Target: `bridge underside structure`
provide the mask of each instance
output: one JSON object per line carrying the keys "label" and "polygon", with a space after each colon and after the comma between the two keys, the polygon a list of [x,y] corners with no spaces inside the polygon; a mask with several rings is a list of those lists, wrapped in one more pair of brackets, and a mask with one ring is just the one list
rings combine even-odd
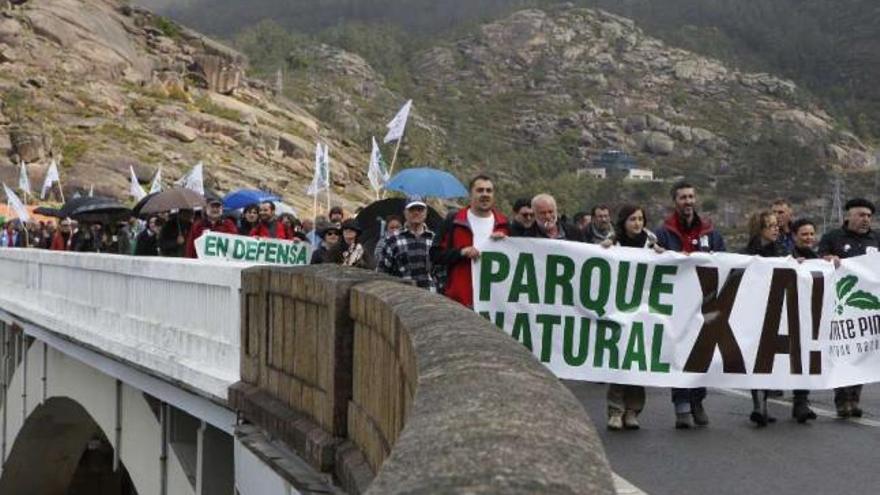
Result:
{"label": "bridge underside structure", "polygon": [[[233,494],[233,442],[230,434],[221,430],[82,361],[25,332],[21,327],[0,323],[0,452],[3,462],[0,477],[0,493],[65,494],[82,484],[81,493],[94,493],[96,485],[114,487],[113,494]],[[104,472],[80,482],[77,476],[78,470],[89,469],[89,460],[99,457],[100,450],[106,450]]]}

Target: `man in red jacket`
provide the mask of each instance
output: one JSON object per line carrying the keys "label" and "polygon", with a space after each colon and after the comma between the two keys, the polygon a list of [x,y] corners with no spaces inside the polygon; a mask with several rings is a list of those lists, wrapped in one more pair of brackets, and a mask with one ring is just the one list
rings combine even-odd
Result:
{"label": "man in red jacket", "polygon": [[[275,239],[294,240],[292,233],[276,216],[275,211],[275,205],[270,201],[265,201],[260,204],[259,209],[259,222],[252,230],[250,234],[251,237],[271,238]],[[294,241],[299,242],[298,238]]]}
{"label": "man in red jacket", "polygon": [[447,266],[447,283],[443,293],[448,297],[468,307],[473,307],[471,261],[480,257],[480,251],[474,246],[491,238],[500,239],[510,234],[507,218],[495,209],[494,184],[487,175],[477,175],[469,183],[470,199],[469,206],[458,211],[447,223],[447,227],[440,244],[440,250],[436,258],[436,262]]}
{"label": "man in red jacket", "polygon": [[191,227],[187,236],[185,248],[185,257],[190,258],[196,258],[197,255],[194,243],[205,231],[210,231],[229,234],[238,234],[238,230],[235,224],[231,219],[222,217],[223,211],[222,201],[218,198],[212,197],[207,199],[208,204],[204,211],[204,216]]}

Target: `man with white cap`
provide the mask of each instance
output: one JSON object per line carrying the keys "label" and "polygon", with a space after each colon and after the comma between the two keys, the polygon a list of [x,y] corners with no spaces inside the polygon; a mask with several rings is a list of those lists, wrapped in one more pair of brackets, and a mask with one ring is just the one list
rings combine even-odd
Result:
{"label": "man with white cap", "polygon": [[385,247],[378,270],[407,280],[412,280],[419,287],[427,289],[433,292],[437,292],[437,282],[432,272],[431,253],[435,245],[435,234],[426,226],[427,212],[427,206],[420,196],[411,196],[407,200],[404,212],[405,226],[399,233],[388,238]]}

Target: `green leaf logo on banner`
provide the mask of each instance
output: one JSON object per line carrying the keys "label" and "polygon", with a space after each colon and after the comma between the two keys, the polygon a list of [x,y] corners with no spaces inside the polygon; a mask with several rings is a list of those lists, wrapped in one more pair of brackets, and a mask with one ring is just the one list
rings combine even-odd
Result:
{"label": "green leaf logo on banner", "polygon": [[880,300],[873,294],[863,291],[856,291],[846,300],[846,305],[860,309],[867,310],[876,310],[880,309]]}
{"label": "green leaf logo on banner", "polygon": [[852,292],[855,288],[858,282],[858,276],[850,275],[839,280],[836,285],[836,290],[838,302],[836,310],[837,314],[843,314],[846,305],[847,306],[863,310],[880,310],[880,299],[875,295],[865,291],[859,290]]}
{"label": "green leaf logo on banner", "polygon": [[837,282],[836,287],[837,296],[838,300],[843,300],[846,295],[854,288],[858,281],[857,277],[853,275],[849,275],[841,279]]}

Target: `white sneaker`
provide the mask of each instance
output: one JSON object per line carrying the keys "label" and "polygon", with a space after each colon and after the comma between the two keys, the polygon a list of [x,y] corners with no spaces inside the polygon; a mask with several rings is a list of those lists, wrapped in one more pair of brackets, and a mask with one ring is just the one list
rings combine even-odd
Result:
{"label": "white sneaker", "polygon": [[641,427],[637,419],[637,414],[634,410],[629,410],[624,413],[623,419],[623,424],[625,429],[630,430],[637,430]]}
{"label": "white sneaker", "polygon": [[613,413],[608,417],[607,428],[611,430],[617,431],[623,429],[623,417],[622,413]]}

